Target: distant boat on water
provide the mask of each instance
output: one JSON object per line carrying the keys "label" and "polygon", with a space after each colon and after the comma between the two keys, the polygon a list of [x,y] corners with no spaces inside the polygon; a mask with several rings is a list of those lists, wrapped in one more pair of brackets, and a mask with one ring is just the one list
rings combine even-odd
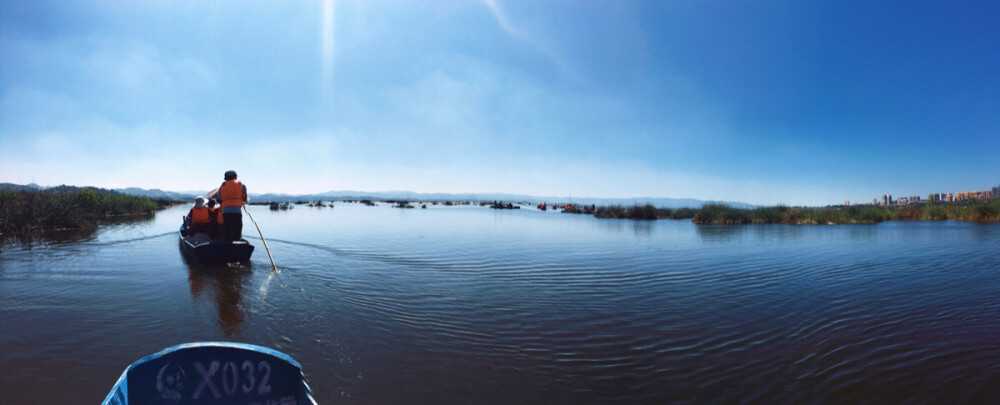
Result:
{"label": "distant boat on water", "polygon": [[495,209],[518,209],[522,208],[518,205],[515,205],[511,203],[506,203],[506,204],[501,201],[499,202],[494,202],[490,207],[490,208]]}

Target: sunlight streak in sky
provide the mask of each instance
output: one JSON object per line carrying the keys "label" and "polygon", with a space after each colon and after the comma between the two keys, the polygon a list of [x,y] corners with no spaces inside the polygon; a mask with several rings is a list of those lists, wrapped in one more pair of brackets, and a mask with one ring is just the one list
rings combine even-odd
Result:
{"label": "sunlight streak in sky", "polygon": [[510,1],[500,0],[426,1],[330,0],[299,2],[126,2],[38,0],[0,2],[0,182],[109,187],[134,186],[175,191],[207,190],[217,186],[226,170],[236,169],[254,193],[313,193],[349,189],[379,191],[470,192],[617,197],[649,196],[806,205],[866,201],[884,194],[908,195],[975,190],[995,185],[1000,149],[1000,98],[998,9],[969,4],[914,3],[903,14],[892,4],[748,3],[722,7],[706,2]]}
{"label": "sunlight streak in sky", "polygon": [[512,38],[522,41],[556,65],[564,76],[578,81],[582,79],[581,75],[567,62],[549,47],[528,35],[524,30],[513,25],[510,21],[497,0],[483,0],[500,27]]}
{"label": "sunlight streak in sky", "polygon": [[513,37],[520,39],[526,39],[526,35],[520,30],[515,27],[511,24],[502,10],[496,0],[483,0],[503,30]]}

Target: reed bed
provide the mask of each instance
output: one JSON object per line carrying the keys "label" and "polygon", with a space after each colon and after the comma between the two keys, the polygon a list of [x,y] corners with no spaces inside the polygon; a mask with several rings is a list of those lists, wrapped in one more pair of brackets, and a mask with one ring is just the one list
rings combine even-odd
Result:
{"label": "reed bed", "polygon": [[600,218],[634,219],[641,220],[672,219],[688,219],[693,218],[696,209],[688,208],[683,208],[673,209],[656,207],[650,204],[636,204],[629,206],[616,205],[596,207],[592,212],[595,217]]}
{"label": "reed bed", "polygon": [[928,205],[914,205],[898,207],[866,206],[832,207],[794,207],[780,206],[760,207],[749,209],[736,208],[722,204],[707,204],[695,212],[693,222],[700,224],[845,224],[871,224],[893,220],[952,220],[982,222],[1000,222],[1000,198],[980,201],[971,201],[966,204]]}
{"label": "reed bed", "polygon": [[83,188],[64,192],[40,191],[0,191],[0,233],[14,233],[64,229],[88,229],[96,227],[103,218],[129,215],[146,215],[154,213],[158,208],[171,204],[170,200],[155,200],[145,197],[120,194],[112,191],[89,188]]}

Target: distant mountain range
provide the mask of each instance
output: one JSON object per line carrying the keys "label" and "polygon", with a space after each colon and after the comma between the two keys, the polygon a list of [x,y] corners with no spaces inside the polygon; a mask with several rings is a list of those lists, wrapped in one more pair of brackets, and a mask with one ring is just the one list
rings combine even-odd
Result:
{"label": "distant mountain range", "polygon": [[64,192],[73,192],[79,189],[92,189],[107,192],[115,192],[123,194],[142,196],[157,199],[192,200],[201,193],[192,191],[186,192],[176,192],[153,189],[150,190],[132,187],[128,188],[109,189],[105,189],[94,187],[82,187],[63,185],[51,187],[43,187],[33,183],[26,185],[20,185],[9,183],[0,183],[0,190],[5,191],[35,191]]}
{"label": "distant mountain range", "polygon": [[0,183],[0,191],[37,191],[43,188],[33,182],[27,185],[20,185],[9,183]]}
{"label": "distant mountain range", "polygon": [[[623,198],[611,198],[536,196],[500,193],[419,193],[408,191],[389,191],[381,192],[359,191],[329,191],[315,194],[250,194],[251,201],[264,202],[285,202],[331,200],[396,200],[419,201],[498,201],[537,204],[544,202],[551,204],[564,204],[569,203],[589,205],[618,205],[651,204],[658,207],[673,208],[691,207],[696,208],[708,203],[722,203],[739,208],[753,208],[753,205],[741,202],[721,201],[710,201],[689,199],[645,197]],[[183,191],[179,192],[131,187],[113,190],[124,194],[144,196],[152,198],[163,198],[186,201],[192,201],[196,196],[206,194],[198,191]],[[0,190],[12,191],[68,188],[68,186],[61,186],[50,188],[41,187],[36,184],[20,185],[8,183],[0,183]]]}
{"label": "distant mountain range", "polygon": [[190,191],[175,192],[171,191],[166,191],[159,189],[145,189],[133,187],[123,188],[115,189],[115,191],[125,194],[144,196],[152,198],[163,198],[179,200],[188,200],[193,201],[196,196],[205,194],[204,192]]}

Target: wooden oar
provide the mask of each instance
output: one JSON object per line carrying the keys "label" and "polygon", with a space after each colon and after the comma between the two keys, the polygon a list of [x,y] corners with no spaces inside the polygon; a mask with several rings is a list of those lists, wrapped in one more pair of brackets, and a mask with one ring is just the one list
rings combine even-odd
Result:
{"label": "wooden oar", "polygon": [[244,204],[243,208],[246,213],[251,220],[253,222],[259,233],[273,267],[273,272],[278,272],[278,268],[277,268],[270,251],[266,241],[259,227],[256,222],[253,218],[246,206]]}

